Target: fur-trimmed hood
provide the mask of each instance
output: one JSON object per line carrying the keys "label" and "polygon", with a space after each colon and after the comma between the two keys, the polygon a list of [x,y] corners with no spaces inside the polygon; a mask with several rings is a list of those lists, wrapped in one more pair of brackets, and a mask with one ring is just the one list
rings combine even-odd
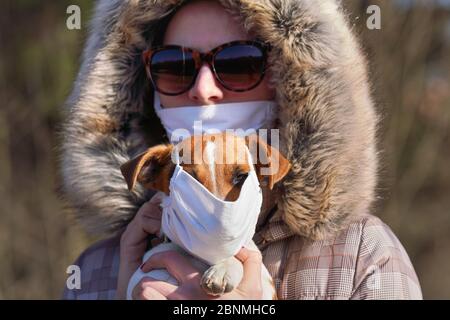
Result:
{"label": "fur-trimmed hood", "polygon": [[[366,62],[356,41],[350,30],[337,0],[219,0],[222,4],[246,29],[272,45],[269,58],[272,80],[276,87],[276,100],[279,106],[281,151],[292,164],[291,172],[280,184],[281,193],[277,213],[293,233],[313,239],[324,239],[345,227],[352,218],[369,212],[374,198],[377,165],[375,135],[377,121],[367,79]],[[88,230],[98,233],[113,233],[126,225],[149,195],[141,187],[130,193],[119,169],[120,165],[149,147],[163,141],[163,129],[151,106],[152,99],[141,60],[141,52],[151,44],[162,18],[168,15],[183,0],[100,0],[96,6],[89,37],[83,55],[81,68],[72,93],[65,106],[66,115],[62,130],[63,138],[61,157],[64,195],[75,209],[80,220]]]}

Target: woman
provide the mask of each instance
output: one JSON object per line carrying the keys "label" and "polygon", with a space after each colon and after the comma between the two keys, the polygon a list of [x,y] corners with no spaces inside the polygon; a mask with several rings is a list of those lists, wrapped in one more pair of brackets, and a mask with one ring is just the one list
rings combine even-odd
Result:
{"label": "woman", "polygon": [[[367,80],[366,63],[336,1],[290,0],[277,1],[213,1],[99,1],[76,86],[68,102],[68,112],[64,135],[62,167],[66,194],[75,207],[81,222],[92,232],[115,235],[88,248],[75,263],[81,267],[81,289],[65,290],[64,297],[68,299],[102,299],[123,298],[128,279],[141,262],[149,235],[156,233],[159,227],[160,212],[150,193],[140,189],[134,194],[129,193],[119,170],[120,165],[152,145],[166,141],[167,122],[163,127],[155,111],[189,105],[200,106],[274,99],[278,107],[276,127],[280,129],[280,150],[292,163],[291,173],[272,192],[264,195],[264,203],[254,239],[261,251],[264,263],[273,277],[280,299],[422,299],[421,289],[413,267],[404,249],[390,229],[371,213],[377,170],[375,134],[377,121]],[[248,79],[255,86],[224,81],[225,76],[203,61],[193,82],[174,87],[154,80],[160,75],[151,74],[152,84],[147,80],[145,64],[153,63],[141,58],[144,50],[165,45],[177,45],[205,52],[237,40],[255,40],[267,46],[260,50],[267,54],[267,72],[258,71]],[[142,268],[165,268],[180,281],[180,288],[145,279],[134,291],[134,299],[179,299],[208,298],[200,289],[197,270],[174,252],[155,255]],[[258,253],[242,250],[238,255],[246,270],[241,285],[224,298],[260,299],[258,277],[251,277],[262,267]],[[153,105],[155,96],[160,99],[161,109]],[[250,72],[240,66],[238,74]],[[230,119],[241,115],[229,114]]]}

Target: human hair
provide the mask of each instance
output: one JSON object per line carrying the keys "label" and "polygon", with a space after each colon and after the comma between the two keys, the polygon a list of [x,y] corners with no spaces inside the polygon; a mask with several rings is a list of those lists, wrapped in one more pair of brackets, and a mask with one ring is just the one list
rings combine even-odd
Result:
{"label": "human hair", "polygon": [[173,17],[180,9],[188,4],[193,2],[197,0],[190,1],[188,0],[178,5],[175,5],[165,17],[158,21],[158,23],[155,27],[154,32],[154,37],[152,40],[152,47],[161,46],[163,45],[165,35],[167,28]]}

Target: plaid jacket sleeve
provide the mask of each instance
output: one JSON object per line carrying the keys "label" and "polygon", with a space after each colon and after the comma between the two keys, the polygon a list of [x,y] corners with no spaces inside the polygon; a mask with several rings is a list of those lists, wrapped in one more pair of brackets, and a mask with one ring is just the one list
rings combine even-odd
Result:
{"label": "plaid jacket sleeve", "polygon": [[324,240],[309,240],[299,236],[290,236],[281,223],[272,225],[262,237],[267,241],[272,241],[263,251],[264,262],[273,278],[276,285],[279,299],[296,300],[332,300],[363,299],[422,299],[420,285],[412,264],[403,246],[388,226],[375,216],[369,215],[362,215],[339,233],[335,238]]}
{"label": "plaid jacket sleeve", "polygon": [[411,262],[404,248],[398,239],[387,225],[378,220],[370,219],[364,225],[360,240],[359,250],[356,261],[356,269],[354,283],[354,290],[350,299],[366,300],[375,299],[422,299],[422,294],[418,279]]}
{"label": "plaid jacket sleeve", "polygon": [[96,243],[83,252],[74,263],[80,270],[81,280],[79,289],[68,289],[66,284],[63,292],[62,299],[67,300],[110,300],[115,298],[117,283],[117,278],[119,266],[119,251],[120,237],[116,237],[104,240]]}

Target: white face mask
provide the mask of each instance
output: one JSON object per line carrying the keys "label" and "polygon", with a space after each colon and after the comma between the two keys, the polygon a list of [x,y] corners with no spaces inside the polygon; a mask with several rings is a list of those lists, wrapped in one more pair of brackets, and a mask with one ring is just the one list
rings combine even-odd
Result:
{"label": "white face mask", "polygon": [[269,128],[276,117],[277,105],[274,101],[251,101],[201,106],[187,106],[172,108],[162,108],[160,103],[159,94],[155,91],[154,98],[154,108],[164,127],[170,140],[173,142],[177,141],[181,138],[186,138],[191,135],[206,133],[217,133],[226,131],[228,129],[236,130],[241,129],[243,134],[237,133],[239,135],[248,135],[255,132],[255,130],[263,128]]}
{"label": "white face mask", "polygon": [[188,173],[179,164],[178,152],[174,152],[177,164],[170,182],[170,196],[164,198],[162,202],[162,231],[168,238],[191,254],[211,265],[233,256],[247,243],[252,239],[262,204],[262,193],[256,173],[253,166],[250,153],[247,148],[248,163],[251,169],[242,186],[239,197],[236,201],[224,201],[219,199]]}

